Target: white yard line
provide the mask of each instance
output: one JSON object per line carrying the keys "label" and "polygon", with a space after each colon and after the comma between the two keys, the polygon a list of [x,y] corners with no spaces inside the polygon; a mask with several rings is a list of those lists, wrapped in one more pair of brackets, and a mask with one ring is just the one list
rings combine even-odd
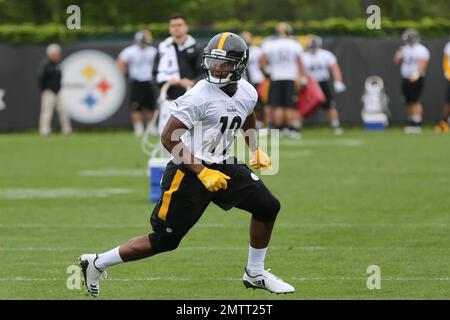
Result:
{"label": "white yard line", "polygon": [[[170,276],[172,277],[152,277],[130,278],[109,278],[104,281],[119,282],[133,282],[156,281],[166,281],[189,282],[212,281],[242,281],[242,278],[234,277],[213,277],[215,278],[208,277],[202,278],[180,277]],[[403,282],[446,282],[450,281],[450,277],[382,277],[380,281]],[[367,281],[367,277],[289,277],[285,278],[286,280],[301,281]],[[14,277],[0,278],[0,282],[65,282],[67,278],[32,278],[22,277]]]}
{"label": "white yard line", "polygon": [[[449,251],[450,247],[384,247],[362,246],[357,247],[353,246],[270,246],[270,251],[359,251],[368,251],[366,252],[375,251],[401,251],[438,250]],[[52,251],[59,252],[74,251],[81,252],[87,249],[82,247],[55,247],[49,246],[35,247],[29,246],[31,247],[0,247],[0,251],[10,252],[11,251]],[[176,250],[181,251],[244,251],[248,250],[248,247],[230,246],[229,247],[223,246],[205,246],[185,247],[181,246]]]}
{"label": "white yard line", "polygon": [[80,176],[104,177],[114,177],[118,176],[133,177],[145,177],[146,175],[146,170],[145,168],[139,169],[130,169],[110,168],[104,168],[106,169],[88,170],[83,170],[76,173]]}
{"label": "white yard line", "polygon": [[[64,229],[120,229],[145,228],[149,228],[151,226],[147,223],[143,223],[141,224],[124,225],[116,224],[0,224],[0,229],[55,229],[59,228]],[[203,228],[222,228],[226,226],[222,224],[199,224],[194,227]]]}
{"label": "white yard line", "polygon": [[346,146],[353,147],[362,145],[363,141],[359,139],[338,139],[340,138],[332,139],[308,139],[307,138],[300,140],[296,140],[280,139],[280,145],[291,146],[323,146],[327,145]]}
{"label": "white yard line", "polygon": [[313,155],[313,152],[309,150],[293,150],[289,151],[280,151],[280,157],[283,158],[295,158],[304,157],[308,157]]}
{"label": "white yard line", "polygon": [[101,198],[119,194],[133,193],[133,189],[123,188],[111,188],[89,189],[63,188],[11,188],[7,189],[0,189],[0,200],[19,200],[42,199],[72,198]]}
{"label": "white yard line", "polygon": [[[353,223],[342,223],[306,224],[293,223],[289,224],[285,223],[277,223],[275,228],[287,228],[310,229],[333,228],[348,228],[352,229],[369,228],[446,228],[450,228],[450,223],[413,223],[376,223],[372,224],[368,223],[363,224]],[[0,224],[0,229],[67,229],[121,229],[144,228],[148,228],[149,224],[145,223],[139,224],[78,224],[56,224],[28,223],[23,224]],[[229,228],[233,229],[238,228],[248,228],[248,225],[235,225],[215,223],[196,224],[193,228]]]}
{"label": "white yard line", "polygon": [[[396,281],[400,282],[417,281],[450,281],[450,277],[385,277],[381,276],[381,281],[391,281],[395,282]],[[311,278],[305,277],[300,277],[296,278],[289,278],[293,280],[304,281],[367,281],[367,277],[309,277]]]}

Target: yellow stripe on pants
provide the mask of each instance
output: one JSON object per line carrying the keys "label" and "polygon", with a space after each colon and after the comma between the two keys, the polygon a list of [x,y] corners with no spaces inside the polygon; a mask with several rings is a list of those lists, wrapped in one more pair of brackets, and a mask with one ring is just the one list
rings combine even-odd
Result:
{"label": "yellow stripe on pants", "polygon": [[171,199],[173,193],[177,191],[185,174],[180,170],[178,168],[169,189],[170,190],[165,191],[162,199],[162,203],[158,213],[158,217],[163,220],[165,221]]}

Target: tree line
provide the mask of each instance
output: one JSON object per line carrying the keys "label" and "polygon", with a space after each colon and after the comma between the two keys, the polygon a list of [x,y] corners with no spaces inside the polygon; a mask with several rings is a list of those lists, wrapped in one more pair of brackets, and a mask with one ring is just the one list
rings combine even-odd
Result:
{"label": "tree line", "polygon": [[249,21],[259,23],[269,20],[306,21],[333,18],[357,19],[366,17],[366,8],[373,4],[380,6],[382,17],[394,20],[411,20],[415,21],[424,17],[450,19],[450,0],[444,0],[289,0],[144,0],[0,0],[0,24],[46,24],[63,23],[67,17],[66,8],[74,3],[81,8],[82,16],[82,23],[88,25],[98,25],[119,26],[166,22],[171,13],[180,12],[186,15],[191,25],[199,27],[205,27],[212,26],[216,23],[233,19],[244,22]]}

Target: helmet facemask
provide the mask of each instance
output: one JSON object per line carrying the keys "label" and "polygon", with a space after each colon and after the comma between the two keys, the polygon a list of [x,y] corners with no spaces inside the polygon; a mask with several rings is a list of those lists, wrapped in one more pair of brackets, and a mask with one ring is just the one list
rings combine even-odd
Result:
{"label": "helmet facemask", "polygon": [[211,53],[205,51],[203,56],[202,67],[205,73],[205,80],[219,87],[222,87],[230,83],[235,83],[239,81],[247,66],[246,62],[247,60],[247,51],[241,58],[228,55],[223,50],[213,49]]}

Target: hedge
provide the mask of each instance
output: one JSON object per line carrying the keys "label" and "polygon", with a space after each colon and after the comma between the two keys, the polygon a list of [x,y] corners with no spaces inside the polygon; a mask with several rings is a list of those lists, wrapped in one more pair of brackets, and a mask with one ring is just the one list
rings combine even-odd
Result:
{"label": "hedge", "polygon": [[[324,20],[313,20],[305,22],[301,21],[293,21],[291,24],[296,34],[344,35],[353,35],[370,37],[381,36],[399,35],[407,28],[414,28],[418,30],[426,37],[438,37],[449,36],[450,28],[450,20],[441,18],[436,19],[424,18],[418,21],[394,21],[387,19],[382,19],[380,30],[373,30],[367,29],[366,19],[355,19],[351,20],[342,18],[332,18]],[[266,36],[273,34],[278,21],[267,21],[263,23],[259,23],[252,21],[241,22],[237,20],[231,21],[219,22],[214,25],[215,30],[232,30],[236,31],[247,30],[259,35]]]}
{"label": "hedge", "polygon": [[[131,39],[135,31],[144,28],[151,30],[155,39],[161,39],[168,36],[168,27],[166,23],[153,23],[146,25],[125,25],[119,28],[108,26],[95,27],[82,25],[81,30],[68,30],[64,24],[34,25],[30,24],[14,25],[0,25],[0,43],[17,44],[44,44],[52,42],[57,42],[61,43],[88,40]],[[406,28],[416,28],[425,37],[448,37],[450,29],[450,20],[441,18],[436,19],[424,18],[418,21],[394,21],[387,19],[382,19],[381,30],[368,30],[365,19],[358,19],[350,20],[342,18],[332,18],[319,21],[291,21],[295,34],[346,35],[350,35],[371,37],[392,36],[397,36]],[[272,35],[278,21],[266,21],[262,23],[250,21],[229,20],[215,23],[212,27],[191,26],[191,32],[194,36],[207,38],[218,32],[226,30],[236,32],[247,30],[257,35],[264,36]]]}

